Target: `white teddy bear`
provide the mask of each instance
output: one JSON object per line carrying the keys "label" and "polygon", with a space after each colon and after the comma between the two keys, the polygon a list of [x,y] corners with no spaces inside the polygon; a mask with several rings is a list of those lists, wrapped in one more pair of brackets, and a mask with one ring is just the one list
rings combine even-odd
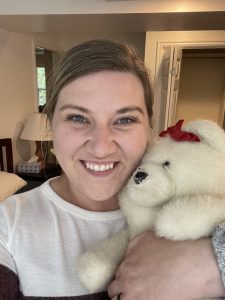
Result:
{"label": "white teddy bear", "polygon": [[94,248],[82,255],[79,262],[78,273],[80,280],[89,292],[96,292],[106,288],[112,277],[126,250],[128,241],[144,231],[151,229],[159,236],[174,240],[198,239],[198,238],[210,236],[217,225],[225,220],[225,131],[212,121],[206,120],[193,121],[182,128],[183,120],[179,120],[175,126],[170,127],[157,138],[149,148],[140,166],[133,174],[119,196],[119,204],[127,220],[127,227],[116,235],[102,241]]}

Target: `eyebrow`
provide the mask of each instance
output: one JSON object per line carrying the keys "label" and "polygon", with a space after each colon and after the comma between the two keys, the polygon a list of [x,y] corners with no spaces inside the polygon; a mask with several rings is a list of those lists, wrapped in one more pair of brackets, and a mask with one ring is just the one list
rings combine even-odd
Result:
{"label": "eyebrow", "polygon": [[75,109],[86,113],[90,112],[89,110],[81,106],[76,105],[72,104],[67,104],[63,105],[59,110],[62,111],[68,109]]}
{"label": "eyebrow", "polygon": [[[126,106],[128,107],[124,107],[116,111],[117,114],[121,114],[129,112],[138,111],[142,114],[144,115],[144,111],[138,106]],[[90,113],[91,111],[86,108],[83,107],[78,105],[70,104],[66,104],[64,105],[58,110],[62,111],[68,109],[75,109],[81,111],[85,113]]]}
{"label": "eyebrow", "polygon": [[126,113],[127,112],[138,111],[142,114],[144,114],[144,112],[140,107],[136,106],[127,106],[129,107],[125,107],[118,110],[117,111],[118,114]]}

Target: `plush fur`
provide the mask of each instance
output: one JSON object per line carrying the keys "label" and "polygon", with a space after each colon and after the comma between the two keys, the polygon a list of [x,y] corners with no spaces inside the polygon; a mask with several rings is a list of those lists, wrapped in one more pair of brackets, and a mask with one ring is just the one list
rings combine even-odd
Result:
{"label": "plush fur", "polygon": [[127,220],[128,227],[116,235],[99,243],[95,248],[82,255],[79,262],[78,273],[81,281],[91,293],[104,289],[112,278],[114,273],[126,250],[128,241],[146,230],[153,229],[157,235],[175,240],[197,239],[211,235],[217,224],[225,221],[225,131],[215,123],[208,120],[199,120],[191,122],[182,128],[183,131],[190,132],[198,136],[201,141],[176,141],[168,135],[157,138],[149,148],[140,166],[134,173],[120,194],[119,199],[120,206]]}

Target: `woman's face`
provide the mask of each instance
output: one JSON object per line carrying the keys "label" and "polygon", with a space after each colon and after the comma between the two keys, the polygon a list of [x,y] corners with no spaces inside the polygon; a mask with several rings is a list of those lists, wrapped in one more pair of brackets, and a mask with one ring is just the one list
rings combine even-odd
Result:
{"label": "woman's face", "polygon": [[118,209],[117,197],[118,193],[140,161],[146,149],[149,137],[149,122],[145,104],[143,87],[138,77],[130,73],[109,71],[102,71],[81,77],[70,83],[61,90],[52,120],[52,126],[54,137],[54,149],[56,157],[64,172],[63,176],[59,181],[58,193],[65,199],[85,209],[102,211]]}

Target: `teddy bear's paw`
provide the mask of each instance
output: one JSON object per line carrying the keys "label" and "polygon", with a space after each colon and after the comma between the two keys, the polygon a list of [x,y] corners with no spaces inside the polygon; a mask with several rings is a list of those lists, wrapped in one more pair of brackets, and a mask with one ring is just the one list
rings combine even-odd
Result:
{"label": "teddy bear's paw", "polygon": [[112,278],[115,270],[115,266],[114,266],[107,260],[102,257],[101,258],[91,252],[86,252],[85,254],[81,256],[78,262],[78,276],[80,280],[80,281],[87,289],[90,293],[94,293],[105,289]]}
{"label": "teddy bear's paw", "polygon": [[165,215],[167,214],[163,214],[158,217],[156,222],[155,225],[155,231],[158,236],[173,240],[179,240],[196,239],[202,236],[202,232],[200,227],[200,229],[194,226],[194,224],[190,224],[189,222],[185,222],[185,220],[180,217],[175,217]]}
{"label": "teddy bear's paw", "polygon": [[164,206],[158,214],[156,219],[155,226],[156,234],[160,236],[175,240],[198,239],[198,238],[210,236],[214,230],[217,224],[221,223],[225,218],[225,206],[220,198],[212,197],[208,195],[203,195],[196,197],[186,197],[180,198]]}

